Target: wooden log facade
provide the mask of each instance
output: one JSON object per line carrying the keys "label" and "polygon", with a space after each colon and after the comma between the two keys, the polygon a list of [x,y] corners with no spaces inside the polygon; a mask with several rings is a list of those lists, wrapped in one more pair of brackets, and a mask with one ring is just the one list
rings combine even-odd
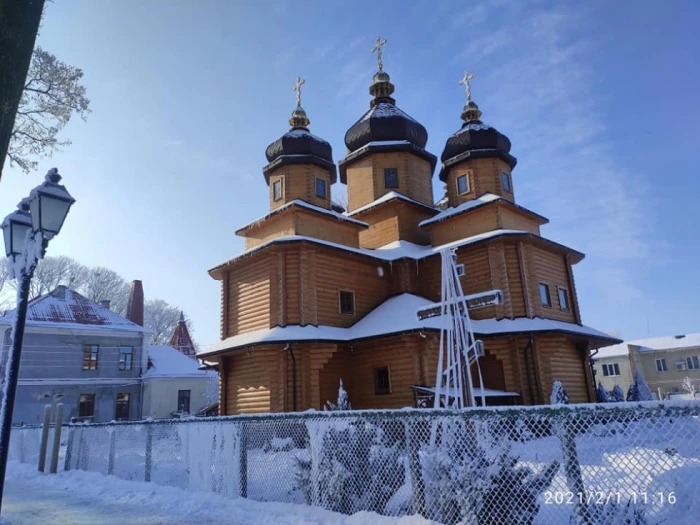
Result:
{"label": "wooden log facade", "polygon": [[[446,184],[447,210],[433,206],[432,179],[436,158],[423,149],[428,136],[423,127],[395,107],[393,99],[376,95],[393,91],[387,76],[374,78],[375,99],[369,112],[345,135],[349,155],[339,163],[342,183],[348,184],[348,210],[343,214],[331,207],[330,186],[337,179],[329,145],[307,132],[308,119],[299,106],[290,121],[294,128],[267,149],[269,164],[263,170],[270,189],[270,213],[236,232],[245,238],[245,252],[210,271],[210,275],[221,282],[221,342],[199,355],[218,366],[220,374],[220,414],[234,414],[319,409],[336,397],[341,378],[355,409],[413,407],[415,387],[435,385],[440,335],[436,325],[419,321],[414,310],[400,305],[431,304],[441,299],[440,249],[451,247],[465,272],[460,281],[465,295],[501,289],[504,303],[470,312],[487,354],[478,361],[490,404],[547,404],[554,379],[562,381],[573,403],[594,400],[588,350],[617,342],[614,338],[582,326],[572,268],[584,255],[540,236],[540,228],[548,219],[515,204],[512,173],[515,162],[508,139],[478,120],[481,113],[475,105],[464,108],[465,127],[447,140],[440,177]],[[472,366],[474,385],[480,383],[478,371]],[[458,136],[469,131],[469,142]]]}

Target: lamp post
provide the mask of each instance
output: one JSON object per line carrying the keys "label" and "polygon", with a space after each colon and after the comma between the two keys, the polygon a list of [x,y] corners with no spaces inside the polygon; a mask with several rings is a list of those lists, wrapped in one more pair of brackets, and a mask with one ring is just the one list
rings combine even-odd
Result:
{"label": "lamp post", "polygon": [[14,406],[31,280],[39,260],[43,258],[49,241],[58,234],[72,205],[76,201],[60,183],[61,178],[56,168],[52,168],[47,174],[43,183],[32,190],[29,197],[20,202],[17,210],[6,217],[1,226],[4,235],[6,254],[9,259],[9,278],[16,278],[18,282],[17,304],[12,331],[12,345],[6,365],[5,385],[0,412],[0,511],[2,507],[2,501]]}

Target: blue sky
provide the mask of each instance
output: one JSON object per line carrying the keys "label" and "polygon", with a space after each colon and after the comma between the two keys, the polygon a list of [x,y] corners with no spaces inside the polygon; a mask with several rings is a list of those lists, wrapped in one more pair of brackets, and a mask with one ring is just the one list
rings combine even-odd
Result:
{"label": "blue sky", "polygon": [[[168,2],[77,1],[49,3],[38,43],[65,62],[82,68],[93,111],[87,122],[72,121],[63,132],[74,144],[41,164],[40,171],[29,175],[7,168],[0,186],[0,209],[10,212],[52,165],[58,167],[77,202],[60,236],[51,243],[50,255],[69,254],[85,264],[109,266],[129,279],[143,279],[147,298],[160,298],[185,309],[193,320],[197,342],[205,346],[219,340],[219,284],[206,274],[209,268],[243,250],[234,230],[268,210],[268,195],[262,172],[265,147],[288,129],[287,121],[295,103],[292,87],[298,74],[306,79],[302,102],[311,120],[311,131],[332,143],[336,162],[345,155],[343,134],[368,107],[368,88],[377,63],[369,51],[378,33],[389,39],[383,62],[395,85],[397,105],[425,125],[429,133],[428,150],[439,156],[447,136],[458,129],[465,92],[456,84],[465,68],[477,73],[471,90],[485,120],[510,137],[518,163],[512,177],[518,203],[551,218],[542,235],[588,254],[574,269],[584,323],[631,338],[699,331],[700,209],[697,205],[700,122],[697,95],[700,42],[693,26],[700,16],[700,6],[692,2],[463,2],[197,2]],[[435,172],[435,196],[443,194]],[[344,193],[344,186],[336,183],[333,193]]]}

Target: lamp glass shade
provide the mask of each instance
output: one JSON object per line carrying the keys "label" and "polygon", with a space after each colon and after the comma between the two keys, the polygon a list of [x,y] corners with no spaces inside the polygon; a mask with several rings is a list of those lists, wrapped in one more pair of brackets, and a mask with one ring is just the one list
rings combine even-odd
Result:
{"label": "lamp glass shade", "polygon": [[5,218],[1,225],[5,243],[5,250],[8,257],[12,255],[21,255],[24,249],[27,232],[32,229],[32,222],[28,212],[21,210],[17,210]]}
{"label": "lamp glass shade", "polygon": [[15,222],[11,223],[11,255],[20,255],[23,253],[25,245],[27,233],[31,230],[31,225]]}
{"label": "lamp glass shade", "polygon": [[35,231],[41,231],[46,239],[49,240],[59,233],[65,219],[72,204],[72,200],[68,200],[50,192],[44,192],[42,187],[39,187],[34,195],[32,195],[30,202],[30,207],[33,226]]}

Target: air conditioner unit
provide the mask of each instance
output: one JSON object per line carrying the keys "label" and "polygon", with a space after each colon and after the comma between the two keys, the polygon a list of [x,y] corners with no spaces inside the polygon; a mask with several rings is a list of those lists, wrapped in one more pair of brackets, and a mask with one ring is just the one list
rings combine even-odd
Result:
{"label": "air conditioner unit", "polygon": [[679,361],[677,361],[676,364],[677,369],[682,370],[686,370],[686,368],[687,366],[685,361],[683,360]]}

